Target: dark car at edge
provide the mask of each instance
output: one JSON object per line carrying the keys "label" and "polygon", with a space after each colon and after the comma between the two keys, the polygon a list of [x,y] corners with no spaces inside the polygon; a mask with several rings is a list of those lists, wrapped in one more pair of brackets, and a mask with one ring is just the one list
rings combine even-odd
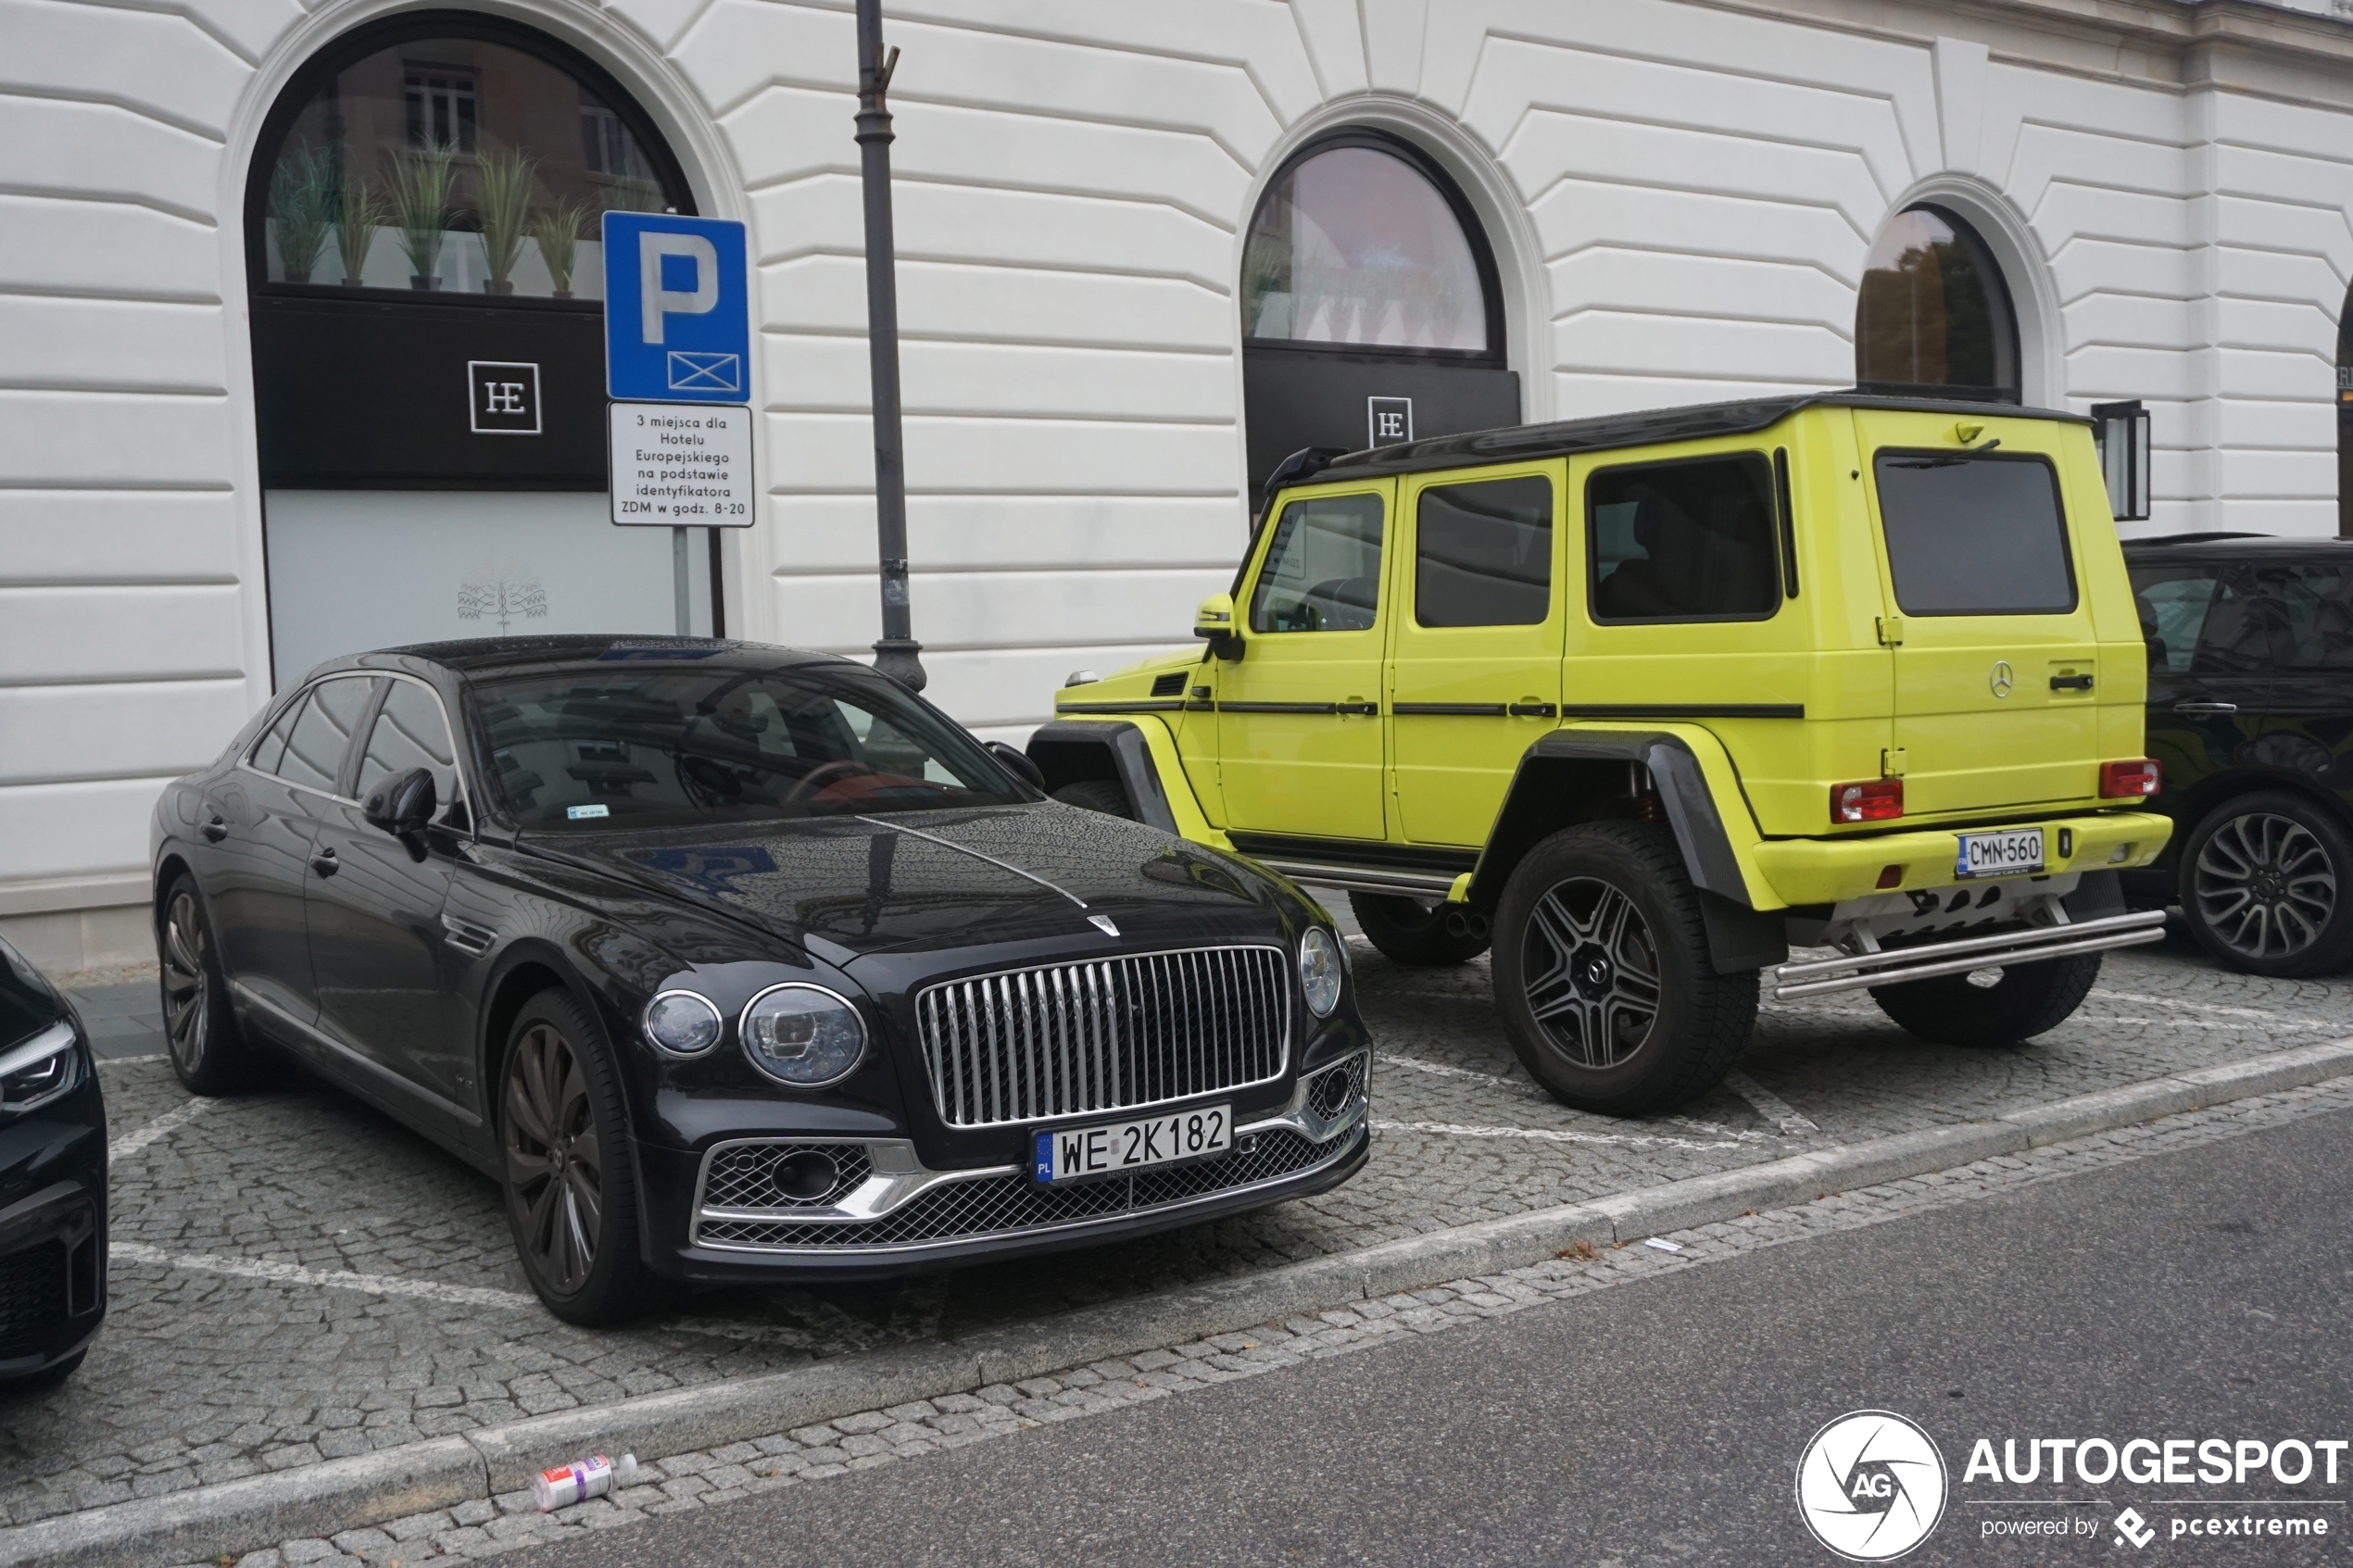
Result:
{"label": "dark car at edge", "polygon": [[577,1323],[613,1322],[648,1305],[665,1283],[864,1277],[1143,1234],[1325,1190],[1365,1162],[1370,1054],[1340,942],[1322,910],[1280,876],[1158,830],[1046,800],[1018,753],[978,742],[925,702],[860,664],[823,655],[712,641],[559,637],[421,646],[330,662],[265,708],[212,766],[166,787],[154,818],[156,910],[174,1070],[198,1094],[231,1092],[302,1061],[497,1179],[526,1274],[552,1311]]}
{"label": "dark car at edge", "polygon": [[0,1391],[22,1391],[60,1382],[79,1366],[103,1322],[107,1285],[107,1143],[105,1108],[88,1034],[70,1002],[11,945],[0,938]]}
{"label": "dark car at edge", "polygon": [[2172,816],[2178,827],[2162,857],[2146,870],[2126,873],[2127,897],[2144,908],[2177,904],[2196,940],[2221,961],[2250,972],[2290,977],[2327,973],[2353,961],[2353,541],[2198,533],[2123,545],[2148,651],[2147,749],[2163,768],[2163,791],[2150,804]]}

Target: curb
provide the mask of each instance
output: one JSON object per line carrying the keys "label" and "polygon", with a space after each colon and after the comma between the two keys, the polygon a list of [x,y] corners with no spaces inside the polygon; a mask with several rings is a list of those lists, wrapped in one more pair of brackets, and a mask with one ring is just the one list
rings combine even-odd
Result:
{"label": "curb", "polygon": [[2187,1110],[2353,1075],[2353,1037],[2163,1077],[1968,1123],[1820,1149],[1757,1165],[1448,1230],[1028,1323],[990,1329],[951,1345],[907,1345],[794,1370],[551,1414],[364,1455],[67,1514],[0,1531],[0,1562],[39,1568],[156,1568],[340,1532],[522,1488],[540,1466],[591,1449],[660,1456],[713,1449],[857,1412],[1020,1379],[1371,1298],[1537,1263],[1582,1240],[1608,1246],[2009,1154]]}

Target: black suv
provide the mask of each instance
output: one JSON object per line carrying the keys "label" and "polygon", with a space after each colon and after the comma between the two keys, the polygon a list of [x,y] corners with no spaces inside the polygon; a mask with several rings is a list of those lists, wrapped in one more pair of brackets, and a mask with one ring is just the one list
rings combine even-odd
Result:
{"label": "black suv", "polygon": [[2143,908],[2179,903],[2197,941],[2233,968],[2274,976],[2308,976],[2337,969],[2353,957],[2353,541],[2209,533],[2125,542],[2124,550],[2148,650],[2147,753],[2163,763],[2164,790],[2151,804],[2173,816],[2178,827],[2164,855],[2145,870],[2124,873],[2128,897]]}

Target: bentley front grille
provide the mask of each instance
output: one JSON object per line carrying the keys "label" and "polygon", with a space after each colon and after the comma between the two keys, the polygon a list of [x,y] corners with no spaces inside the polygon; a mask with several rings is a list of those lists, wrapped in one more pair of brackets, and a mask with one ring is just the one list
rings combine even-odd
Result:
{"label": "bentley front grille", "polygon": [[944,1123],[959,1128],[990,1127],[1150,1106],[1270,1082],[1284,1071],[1290,1018],[1289,960],[1278,947],[1235,947],[1194,949],[1013,971],[932,986],[917,997],[919,1023],[935,1104]]}

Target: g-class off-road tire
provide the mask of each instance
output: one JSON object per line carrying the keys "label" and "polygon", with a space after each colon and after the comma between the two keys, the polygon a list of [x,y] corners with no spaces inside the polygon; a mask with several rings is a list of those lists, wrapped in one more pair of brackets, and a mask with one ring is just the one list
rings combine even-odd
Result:
{"label": "g-class off-road tire", "polygon": [[1379,952],[1398,963],[1418,967],[1444,967],[1466,963],[1489,948],[1490,937],[1449,935],[1444,928],[1444,906],[1440,900],[1426,900],[1404,896],[1351,892],[1350,905],[1365,935]]}
{"label": "g-class off-road tire", "polygon": [[1966,1047],[2003,1047],[2027,1040],[2056,1027],[2079,1007],[2100,973],[2102,954],[2094,953],[1869,988],[1869,995],[1886,1015],[1906,1032],[1932,1043]]}
{"label": "g-class off-road tire", "polygon": [[1493,990],[1515,1051],[1532,1076],[1565,1105],[1603,1114],[1631,1116],[1686,1103],[1713,1088],[1730,1069],[1753,1031],[1759,990],[1755,971],[1720,975],[1711,960],[1699,899],[1668,828],[1621,821],[1571,826],[1541,842],[1516,868],[1505,886],[1494,922]]}
{"label": "g-class off-road tire", "polygon": [[1051,792],[1051,798],[1086,809],[1131,820],[1135,815],[1123,786],[1114,782],[1102,780],[1085,780],[1066,784]]}

